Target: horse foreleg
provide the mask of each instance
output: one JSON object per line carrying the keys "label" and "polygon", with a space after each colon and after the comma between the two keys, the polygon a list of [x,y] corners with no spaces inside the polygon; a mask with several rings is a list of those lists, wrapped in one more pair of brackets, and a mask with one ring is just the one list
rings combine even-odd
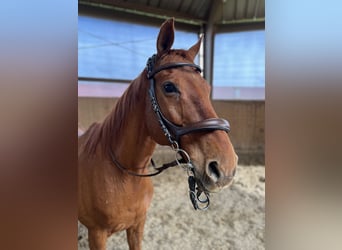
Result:
{"label": "horse foreleg", "polygon": [[126,230],[127,235],[127,239],[129,247],[130,250],[141,250],[142,248],[142,243],[144,228],[146,217],[144,217],[139,223],[131,227]]}
{"label": "horse foreleg", "polygon": [[89,246],[90,250],[106,250],[107,231],[106,230],[98,229],[88,229],[88,236]]}

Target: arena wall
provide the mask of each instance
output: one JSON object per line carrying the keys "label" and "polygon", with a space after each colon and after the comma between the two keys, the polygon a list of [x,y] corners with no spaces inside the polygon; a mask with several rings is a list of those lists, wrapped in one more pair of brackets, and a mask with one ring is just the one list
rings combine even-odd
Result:
{"label": "arena wall", "polygon": [[[231,127],[230,137],[232,142],[239,157],[239,164],[247,165],[254,164],[265,164],[265,112],[265,101],[213,101],[213,104],[219,116],[230,121]],[[93,122],[102,120],[116,104],[118,98],[106,98],[84,97],[78,97],[78,124],[81,129],[87,129]]]}

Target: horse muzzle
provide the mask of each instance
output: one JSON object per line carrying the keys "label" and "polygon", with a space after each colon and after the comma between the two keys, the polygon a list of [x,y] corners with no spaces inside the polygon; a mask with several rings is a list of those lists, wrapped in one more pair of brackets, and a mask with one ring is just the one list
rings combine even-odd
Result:
{"label": "horse muzzle", "polygon": [[198,185],[198,188],[205,192],[214,193],[220,192],[223,189],[231,185],[236,174],[236,167],[235,167],[227,174],[223,171],[221,169],[216,161],[209,161],[204,168],[204,172],[200,173],[195,166],[194,170],[194,174],[196,181]]}

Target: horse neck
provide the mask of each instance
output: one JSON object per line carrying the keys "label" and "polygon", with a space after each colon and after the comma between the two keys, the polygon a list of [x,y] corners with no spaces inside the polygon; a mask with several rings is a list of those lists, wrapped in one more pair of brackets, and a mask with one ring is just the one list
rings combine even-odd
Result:
{"label": "horse neck", "polygon": [[130,169],[137,168],[142,168],[148,165],[156,144],[149,135],[148,132],[145,121],[145,111],[147,103],[147,89],[148,85],[140,74],[140,77],[134,80],[124,94],[119,100],[116,106],[110,115],[105,120],[103,124],[103,128],[108,130],[106,138],[112,138],[107,146],[107,149],[111,149],[118,161],[124,166]]}

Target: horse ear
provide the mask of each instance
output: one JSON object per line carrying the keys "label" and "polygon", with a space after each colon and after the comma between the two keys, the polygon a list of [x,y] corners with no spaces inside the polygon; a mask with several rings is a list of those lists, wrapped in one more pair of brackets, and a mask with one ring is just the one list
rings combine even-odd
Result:
{"label": "horse ear", "polygon": [[166,20],[161,26],[157,41],[157,55],[160,56],[169,51],[171,48],[173,44],[174,40],[174,18],[173,18]]}
{"label": "horse ear", "polygon": [[192,59],[193,61],[194,59],[198,53],[201,46],[202,41],[203,37],[204,36],[201,36],[196,44],[193,45],[188,51],[189,55]]}

